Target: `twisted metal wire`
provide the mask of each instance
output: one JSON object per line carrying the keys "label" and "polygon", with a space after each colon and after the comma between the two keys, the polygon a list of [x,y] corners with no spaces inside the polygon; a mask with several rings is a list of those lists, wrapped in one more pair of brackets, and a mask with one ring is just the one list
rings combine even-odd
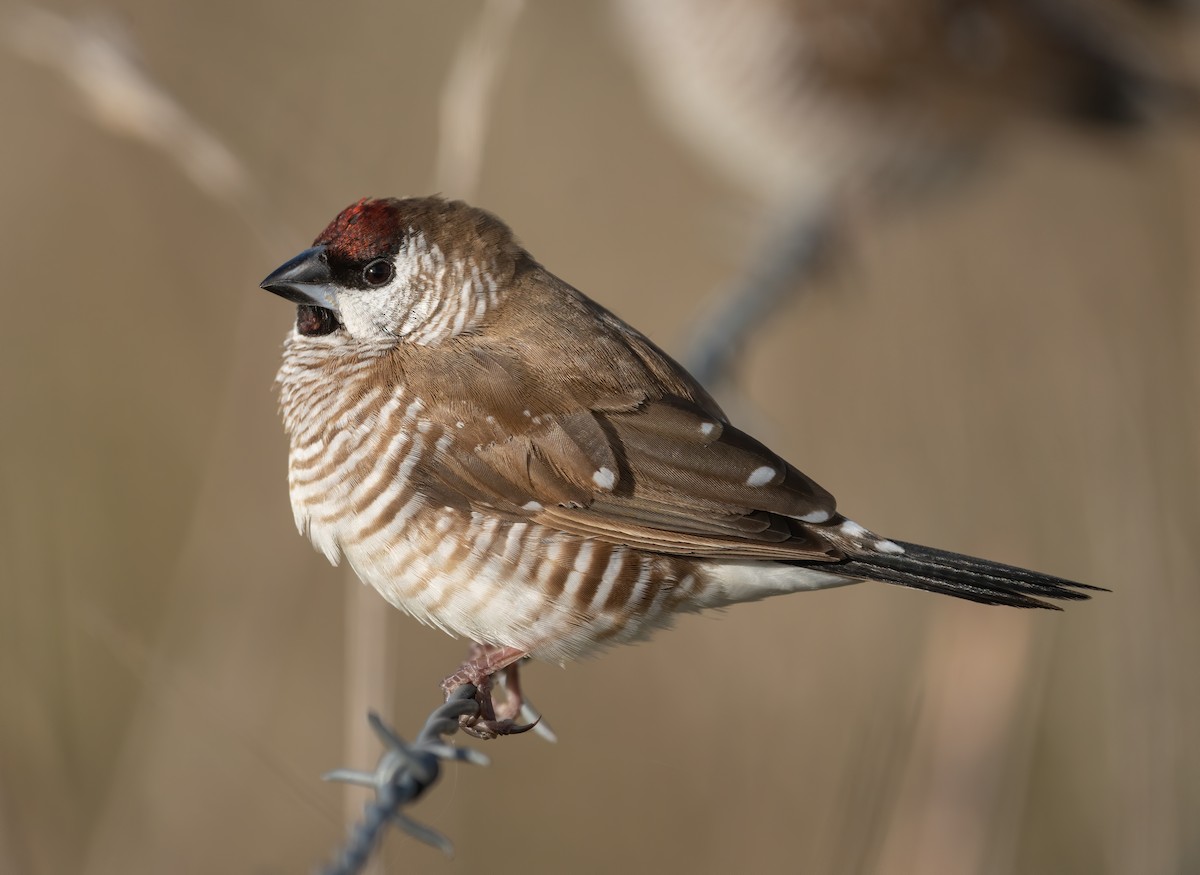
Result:
{"label": "twisted metal wire", "polygon": [[476,688],[468,683],[454,689],[444,704],[433,711],[413,743],[405,742],[372,711],[368,717],[371,727],[385,747],[375,768],[369,772],[347,769],[337,769],[322,776],[325,780],[349,783],[374,788],[377,797],[365,806],[363,817],[352,829],[335,862],[321,871],[323,875],[357,875],[367,863],[387,825],[394,824],[409,835],[450,855],[453,848],[449,840],[431,828],[416,822],[403,813],[402,808],[420,798],[439,779],[442,761],[466,762],[486,766],[490,760],[478,751],[452,747],[444,739],[459,730],[459,717],[478,713],[479,705],[475,700]]}

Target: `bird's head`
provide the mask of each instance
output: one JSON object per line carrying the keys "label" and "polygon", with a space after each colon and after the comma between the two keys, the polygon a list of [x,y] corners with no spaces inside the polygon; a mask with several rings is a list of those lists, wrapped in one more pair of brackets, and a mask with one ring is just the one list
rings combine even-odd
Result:
{"label": "bird's head", "polygon": [[428,197],[404,199],[364,199],[344,209],[307,249],[273,271],[260,286],[298,304],[297,331],[303,335],[327,335],[342,330],[356,341],[369,344],[406,342],[427,345],[479,329],[511,281],[522,252],[508,227],[495,216],[461,202]]}

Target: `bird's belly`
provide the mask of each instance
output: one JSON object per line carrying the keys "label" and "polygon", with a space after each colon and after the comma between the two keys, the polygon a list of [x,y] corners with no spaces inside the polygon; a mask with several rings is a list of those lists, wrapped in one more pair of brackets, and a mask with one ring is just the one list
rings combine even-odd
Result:
{"label": "bird's belly", "polygon": [[391,604],[425,623],[478,642],[519,648],[541,658],[559,662],[585,655],[607,646],[646,637],[652,630],[669,624],[673,613],[701,607],[705,573],[691,560],[645,553],[528,524],[447,509],[431,510],[410,521],[397,538],[381,532],[361,538],[341,538],[341,548],[359,577],[376,588]]}

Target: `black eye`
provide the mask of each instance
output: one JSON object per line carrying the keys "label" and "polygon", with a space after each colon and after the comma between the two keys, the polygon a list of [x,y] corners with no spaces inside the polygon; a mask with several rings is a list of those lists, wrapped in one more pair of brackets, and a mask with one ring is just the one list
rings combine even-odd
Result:
{"label": "black eye", "polygon": [[388,259],[380,258],[372,261],[363,269],[363,278],[370,286],[380,286],[390,281],[394,274],[394,268],[392,264]]}
{"label": "black eye", "polygon": [[298,306],[297,319],[297,329],[300,334],[306,336],[321,336],[333,333],[341,326],[331,310],[307,304],[302,304]]}

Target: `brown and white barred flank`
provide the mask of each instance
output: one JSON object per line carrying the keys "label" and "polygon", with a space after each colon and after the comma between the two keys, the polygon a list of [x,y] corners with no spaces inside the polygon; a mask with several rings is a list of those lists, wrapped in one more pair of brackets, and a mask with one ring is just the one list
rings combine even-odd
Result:
{"label": "brown and white barred flank", "polygon": [[1081,583],[882,538],[840,515],[829,492],[732,424],[704,390],[649,340],[535,262],[498,218],[460,202],[419,198],[362,201],[344,210],[307,250],[269,276],[262,286],[299,303],[297,324],[287,340],[279,381],[283,417],[290,439],[289,486],[297,525],[332,562],[344,559],[392,604],[428,624],[487,646],[489,657],[468,663],[458,677],[480,681],[525,655],[560,662],[646,636],[684,612],[873,579],[993,604],[1049,608],[1044,599],[1084,599]]}

